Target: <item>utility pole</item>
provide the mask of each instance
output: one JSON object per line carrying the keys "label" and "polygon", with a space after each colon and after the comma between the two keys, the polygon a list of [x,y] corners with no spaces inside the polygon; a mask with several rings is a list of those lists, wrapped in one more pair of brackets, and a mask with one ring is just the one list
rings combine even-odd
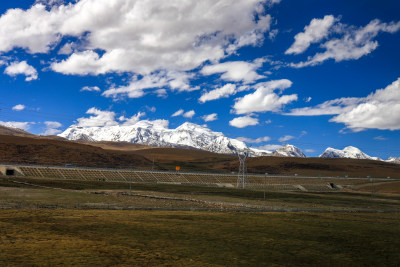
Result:
{"label": "utility pole", "polygon": [[247,183],[247,174],[246,161],[249,154],[248,148],[245,148],[241,154],[239,150],[237,154],[239,159],[239,170],[237,182],[237,188],[241,187],[243,190],[245,187],[245,183]]}

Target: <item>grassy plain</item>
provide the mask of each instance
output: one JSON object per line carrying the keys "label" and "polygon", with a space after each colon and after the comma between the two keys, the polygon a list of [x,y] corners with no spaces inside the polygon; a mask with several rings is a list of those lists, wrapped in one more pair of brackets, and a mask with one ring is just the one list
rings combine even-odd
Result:
{"label": "grassy plain", "polygon": [[[127,183],[94,182],[8,177],[0,177],[0,266],[52,266],[56,265],[105,266],[113,265],[126,266],[396,266],[400,261],[398,250],[400,243],[400,194],[380,194],[378,184],[373,188],[377,193],[367,193],[372,188],[351,192],[315,193],[303,192],[266,192],[266,199],[263,191],[240,190],[223,188],[169,185],[161,184],[133,184],[131,192]],[[298,212],[275,212],[282,211],[302,211]]]}
{"label": "grassy plain", "polygon": [[307,266],[396,266],[400,260],[398,251],[400,230],[400,214],[301,213],[264,213],[160,211],[62,210],[1,210],[0,215],[0,265],[71,265],[92,266],[96,265],[177,266],[260,266],[264,265]]}
{"label": "grassy plain", "polygon": [[[98,208],[117,209],[146,209],[203,210],[218,211],[222,210],[253,211],[395,211],[400,212],[400,194],[371,194],[369,186],[363,191],[341,191],[329,193],[303,192],[285,192],[269,191],[264,195],[263,191],[246,190],[226,188],[163,184],[132,184],[116,182],[64,180],[12,177],[14,178],[0,178],[0,207],[13,208],[35,208],[40,207],[78,209]],[[373,189],[378,192],[379,188],[377,184]]]}

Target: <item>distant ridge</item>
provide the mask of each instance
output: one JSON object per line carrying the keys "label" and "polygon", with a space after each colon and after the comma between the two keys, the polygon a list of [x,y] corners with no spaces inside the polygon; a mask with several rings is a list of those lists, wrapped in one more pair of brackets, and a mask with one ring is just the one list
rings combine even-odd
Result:
{"label": "distant ridge", "polygon": [[[168,129],[162,120],[152,121],[143,120],[131,126],[86,127],[79,127],[72,125],[62,133],[56,136],[45,136],[35,135],[21,129],[0,125],[0,135],[28,137],[40,139],[57,140],[65,140],[78,141],[83,143],[90,144],[107,149],[120,150],[132,150],[143,149],[149,146],[154,147],[188,148],[196,149],[223,154],[234,154],[245,149],[249,150],[250,156],[256,157],[261,156],[293,157],[306,158],[302,150],[292,145],[287,144],[274,151],[263,150],[249,147],[243,142],[236,139],[226,137],[220,132],[214,132],[208,128],[192,123],[187,122],[183,124],[175,129]],[[318,157],[323,158],[339,158],[360,159],[375,160],[382,161],[381,158],[369,156],[356,147],[348,146],[341,150],[329,147]],[[400,157],[391,157],[384,161],[391,163],[400,164]]]}
{"label": "distant ridge", "polygon": [[[73,125],[57,136],[73,141],[92,142],[96,143],[101,142],[121,142],[154,147],[160,147],[183,148],[196,149],[223,154],[235,154],[248,148],[250,156],[254,157],[263,156],[292,157],[296,157],[305,158],[306,156],[301,149],[289,144],[285,145],[274,151],[265,150],[256,148],[249,147],[243,142],[233,138],[229,138],[220,132],[215,132],[206,127],[192,123],[187,122],[174,129],[168,129],[168,121],[160,120],[151,121],[147,120],[142,120],[132,125],[126,126],[121,125],[97,127],[80,127]],[[340,158],[363,159],[383,161],[379,158],[369,156],[356,147],[348,146],[341,150],[329,147],[318,157],[325,158]],[[386,162],[398,163],[400,162],[397,158],[392,157]]]}
{"label": "distant ridge", "polygon": [[3,126],[5,125],[0,125],[0,135],[18,136],[32,137],[36,136],[35,135],[18,128]]}

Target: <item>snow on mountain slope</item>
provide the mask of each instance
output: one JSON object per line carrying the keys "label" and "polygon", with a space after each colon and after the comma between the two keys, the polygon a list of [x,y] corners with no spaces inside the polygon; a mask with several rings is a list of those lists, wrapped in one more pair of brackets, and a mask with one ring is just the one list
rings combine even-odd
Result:
{"label": "snow on mountain slope", "polygon": [[380,160],[382,160],[376,157],[372,157],[364,153],[359,149],[355,147],[351,146],[347,146],[349,147],[346,147],[342,150],[340,150],[328,147],[319,157],[324,158],[344,158],[361,159]]}
{"label": "snow on mountain slope", "polygon": [[[183,124],[175,129],[171,129],[167,128],[167,124],[162,121],[154,121],[142,120],[131,126],[124,126],[118,125],[114,126],[94,127],[78,127],[74,125],[70,127],[58,136],[73,140],[98,141],[120,141],[163,147],[184,147],[205,150],[212,152],[228,154],[234,154],[238,151],[248,148],[244,142],[226,137],[220,132],[214,132],[207,128],[202,126],[187,122]],[[271,155],[270,151],[255,149],[250,148],[250,156],[262,156]]]}
{"label": "snow on mountain slope", "polygon": [[304,158],[306,157],[302,151],[298,148],[292,145],[286,145],[274,151],[273,154],[275,156],[294,157],[300,157]]}
{"label": "snow on mountain slope", "polygon": [[387,159],[386,162],[398,164],[400,164],[400,157],[391,157]]}
{"label": "snow on mountain slope", "polygon": [[[168,121],[162,120],[148,121],[150,120],[142,120],[133,125],[127,126],[119,125],[113,126],[91,127],[79,127],[75,125],[71,126],[58,136],[71,140],[98,141],[103,141],[126,142],[161,147],[176,147],[191,148],[225,154],[236,154],[238,151],[249,150],[249,156],[269,156],[292,157],[306,157],[300,149],[292,145],[286,145],[274,151],[265,150],[254,148],[249,148],[244,142],[224,136],[222,132],[214,132],[208,128],[195,124],[187,122],[183,124],[175,129],[168,129]],[[349,146],[341,150],[328,147],[319,157],[324,158],[347,158],[360,159],[381,160],[381,159],[367,155],[357,148],[352,146]],[[400,163],[400,158],[391,157],[385,162]]]}

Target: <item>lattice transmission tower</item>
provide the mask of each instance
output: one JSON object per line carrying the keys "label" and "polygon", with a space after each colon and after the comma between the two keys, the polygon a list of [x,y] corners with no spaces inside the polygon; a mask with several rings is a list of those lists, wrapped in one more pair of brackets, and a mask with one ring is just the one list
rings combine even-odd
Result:
{"label": "lattice transmission tower", "polygon": [[246,149],[237,152],[237,153],[239,160],[240,165],[239,166],[239,170],[237,182],[237,188],[241,188],[244,189],[246,184],[248,183],[247,172],[246,161],[249,155],[249,151],[246,147]]}

